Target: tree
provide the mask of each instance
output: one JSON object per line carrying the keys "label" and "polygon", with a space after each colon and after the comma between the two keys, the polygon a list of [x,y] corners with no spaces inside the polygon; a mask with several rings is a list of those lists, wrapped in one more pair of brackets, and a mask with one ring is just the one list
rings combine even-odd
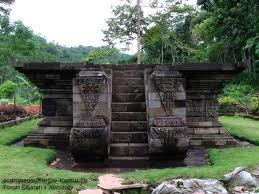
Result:
{"label": "tree", "polygon": [[8,99],[12,98],[13,99],[14,107],[16,106],[16,96],[15,96],[18,89],[18,85],[15,83],[9,80],[5,81],[1,86],[0,84],[0,92],[1,96],[5,97],[6,98],[10,98]]}
{"label": "tree", "polygon": [[17,74],[18,83],[19,88],[17,92],[18,93],[28,101],[28,105],[31,106],[32,102],[36,102],[40,100],[41,99],[41,95],[37,87],[34,85],[29,81],[23,77],[18,75]]}
{"label": "tree", "polygon": [[7,8],[6,9],[6,5],[9,5],[13,3],[15,1],[13,0],[0,0],[0,16],[1,14],[1,13],[6,14],[8,14],[10,10]]}
{"label": "tree", "polygon": [[86,63],[87,64],[95,64],[106,58],[112,56],[115,52],[119,51],[118,50],[114,48],[104,47],[100,47],[96,48],[90,51],[87,56],[81,59],[81,61]]}
{"label": "tree", "polygon": [[152,27],[148,28],[142,38],[142,42],[144,54],[144,58],[145,62],[150,63],[173,63],[183,61],[188,54],[193,51],[192,44],[191,34],[190,30],[191,26],[191,20],[195,13],[195,9],[190,6],[184,5],[179,5],[171,2],[165,5],[165,7],[150,18],[150,21],[152,21]]}
{"label": "tree", "polygon": [[106,21],[108,28],[107,30],[103,30],[104,36],[105,34],[104,41],[108,42],[109,45],[113,46],[117,43],[122,43],[126,45],[127,48],[130,44],[131,44],[133,40],[137,38],[137,63],[140,64],[141,62],[141,37],[147,25],[147,21],[144,17],[143,11],[141,7],[142,0],[124,0],[122,5],[119,5],[113,8],[112,11],[114,15],[114,17],[110,18]]}

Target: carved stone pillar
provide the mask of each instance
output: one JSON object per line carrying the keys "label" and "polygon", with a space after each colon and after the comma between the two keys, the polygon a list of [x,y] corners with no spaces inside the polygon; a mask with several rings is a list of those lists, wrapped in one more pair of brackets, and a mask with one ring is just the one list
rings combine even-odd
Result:
{"label": "carved stone pillar", "polygon": [[148,106],[147,110],[148,114],[150,130],[149,143],[151,156],[159,155],[176,156],[172,154],[187,152],[186,151],[189,145],[188,142],[186,122],[186,101],[185,84],[185,80],[178,71],[172,71],[166,68],[159,66],[157,66],[154,71],[150,74],[146,71],[146,94]]}
{"label": "carved stone pillar", "polygon": [[74,156],[77,158],[94,159],[103,158],[107,157],[108,153],[108,143],[111,119],[111,70],[91,69],[87,69],[79,72],[79,73],[73,81],[73,127],[70,134],[70,147]]}

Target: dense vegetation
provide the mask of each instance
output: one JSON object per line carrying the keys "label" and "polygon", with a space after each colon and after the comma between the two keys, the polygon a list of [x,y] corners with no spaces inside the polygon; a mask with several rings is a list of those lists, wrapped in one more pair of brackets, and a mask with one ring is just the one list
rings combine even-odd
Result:
{"label": "dense vegetation", "polygon": [[[198,8],[189,5],[185,5],[183,1],[171,0],[151,0],[147,1],[133,0],[124,0],[121,4],[113,8],[114,17],[107,19],[108,29],[104,30],[105,40],[111,45],[117,42],[124,42],[126,47],[135,39],[140,35],[141,37],[140,42],[142,46],[141,59],[141,63],[159,63],[190,62],[240,63],[246,64],[248,68],[228,86],[226,88],[220,97],[220,105],[223,110],[232,110],[232,113],[241,112],[247,112],[259,113],[259,99],[258,95],[259,87],[259,25],[258,4],[256,0],[219,0],[215,1],[205,0],[198,0]],[[144,13],[146,7],[153,9],[152,14],[148,15]],[[139,32],[138,27],[142,27]]]}

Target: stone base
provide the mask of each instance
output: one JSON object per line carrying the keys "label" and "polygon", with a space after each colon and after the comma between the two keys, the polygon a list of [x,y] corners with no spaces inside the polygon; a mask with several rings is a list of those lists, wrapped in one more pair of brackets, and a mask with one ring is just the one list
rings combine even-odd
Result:
{"label": "stone base", "polygon": [[76,128],[75,127],[71,129],[70,138],[70,149],[72,153],[76,160],[80,158],[83,158],[87,160],[93,160],[98,159],[107,158],[108,154],[108,129],[106,128],[80,128],[82,127]]}
{"label": "stone base", "polygon": [[203,147],[208,148],[213,147],[218,148],[236,146],[237,144],[237,143],[233,137],[228,134],[224,133],[220,134],[198,134],[190,135],[190,147],[192,148],[199,147]]}
{"label": "stone base", "polygon": [[24,139],[24,145],[27,146],[45,147],[49,147],[54,148],[52,147],[59,148],[67,148],[69,145],[69,139],[70,129],[72,128],[60,127],[45,127],[39,126],[41,127],[36,128],[33,132]]}

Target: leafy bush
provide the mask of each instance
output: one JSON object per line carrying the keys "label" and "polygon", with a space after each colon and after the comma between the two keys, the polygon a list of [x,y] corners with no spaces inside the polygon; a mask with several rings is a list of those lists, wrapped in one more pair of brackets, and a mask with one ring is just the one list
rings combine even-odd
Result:
{"label": "leafy bush", "polygon": [[223,114],[233,114],[247,111],[245,109],[240,102],[233,98],[228,96],[224,96],[226,97],[221,97],[219,98],[219,102],[220,112]]}
{"label": "leafy bush", "polygon": [[256,97],[252,97],[251,102],[251,111],[254,113],[259,113],[259,95],[258,97],[254,96]]}
{"label": "leafy bush", "polygon": [[0,122],[2,122],[16,119],[16,117],[23,117],[27,115],[26,111],[22,106],[18,105],[15,106],[15,107],[12,105],[0,105]]}
{"label": "leafy bush", "polygon": [[248,99],[251,94],[255,92],[253,87],[249,85],[229,84],[231,85],[226,86],[223,92],[223,96],[227,96],[233,98],[239,102],[242,103],[249,101]]}
{"label": "leafy bush", "polygon": [[25,107],[26,113],[29,115],[35,115],[40,113],[41,109],[41,107],[39,106],[32,106],[30,107]]}
{"label": "leafy bush", "polygon": [[1,100],[0,98],[0,103],[1,105],[5,105],[9,104],[10,101],[7,99],[2,98]]}

